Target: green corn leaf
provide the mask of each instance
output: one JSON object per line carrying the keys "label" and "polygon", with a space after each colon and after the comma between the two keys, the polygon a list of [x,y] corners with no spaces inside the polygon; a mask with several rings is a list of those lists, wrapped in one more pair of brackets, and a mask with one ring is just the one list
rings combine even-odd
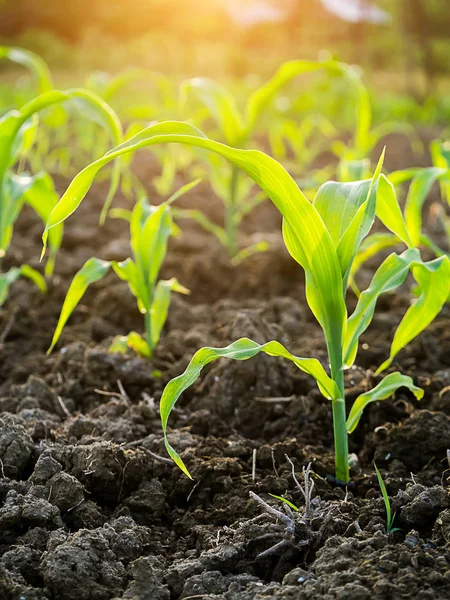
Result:
{"label": "green corn leaf", "polygon": [[10,286],[20,277],[20,268],[12,268],[5,273],[0,273],[0,306],[3,305],[7,297]]}
{"label": "green corn leaf", "polygon": [[238,265],[251,256],[268,251],[270,247],[268,242],[264,241],[259,241],[238,251],[231,261],[234,266]]}
{"label": "green corn leaf", "polygon": [[321,186],[314,200],[314,205],[322,217],[335,245],[341,268],[341,272],[344,279],[344,290],[351,266],[362,240],[368,234],[375,218],[376,202],[376,189],[377,181],[381,171],[384,155],[383,151],[372,179],[360,182],[342,183],[331,182]]}
{"label": "green corn leaf", "polygon": [[4,176],[0,196],[0,258],[5,255],[11,241],[14,224],[19,215],[24,203],[24,195],[35,183],[36,177],[25,175],[18,176],[7,172]]}
{"label": "green corn leaf", "polygon": [[108,215],[110,218],[117,219],[121,219],[126,221],[130,223],[131,221],[132,212],[130,209],[120,208],[113,208],[109,210]]}
{"label": "green corn leaf", "polygon": [[45,61],[38,55],[31,51],[16,47],[12,47],[0,46],[0,59],[4,58],[21,65],[27,68],[35,77],[38,83],[39,91],[41,93],[47,92],[53,88],[53,83],[50,70]]}
{"label": "green corn leaf", "polygon": [[338,166],[338,178],[340,182],[352,182],[367,179],[370,175],[371,168],[370,159],[365,158],[363,159],[350,160],[346,159],[341,160]]}
{"label": "green corn leaf", "polygon": [[202,180],[201,178],[197,178],[183,186],[176,191],[168,198],[167,203],[171,204],[190,191],[196,187]]}
{"label": "green corn leaf", "polygon": [[49,348],[46,354],[50,354],[57,342],[68,319],[80,301],[89,285],[101,279],[108,271],[111,265],[111,262],[98,259],[94,257],[87,261],[75,276],[68,290],[54,334]]}
{"label": "green corn leaf", "polygon": [[411,238],[398,202],[394,187],[390,181],[382,174],[379,180],[377,192],[377,216],[385,226],[406,244],[410,248],[415,247]]}
{"label": "green corn leaf", "polygon": [[191,292],[179,283],[176,278],[172,278],[169,280],[161,280],[157,283],[151,308],[151,327],[152,337],[151,344],[154,349],[157,345],[160,338],[161,332],[166,321],[170,304],[171,293],[173,291],[184,294],[188,294]]}
{"label": "green corn leaf", "polygon": [[421,169],[413,178],[410,185],[405,206],[405,220],[407,228],[414,246],[416,246],[420,243],[420,239],[422,226],[422,208],[426,198],[434,182],[441,176],[447,173],[447,169],[442,169],[435,167],[429,167],[431,168]]}
{"label": "green corn leaf", "polygon": [[240,113],[233,97],[224,86],[207,78],[197,77],[182,83],[181,93],[185,94],[189,92],[193,93],[208,109],[211,115],[218,125],[226,142],[233,146],[241,144],[244,129]]}
{"label": "green corn leaf", "polygon": [[141,272],[131,258],[129,258],[121,262],[113,262],[112,267],[115,272],[120,278],[128,283],[130,290],[137,300],[139,309],[141,313],[145,313],[149,308],[149,296],[148,289],[143,279]]}
{"label": "green corn leaf", "polygon": [[[84,90],[75,89],[64,91],[53,90],[42,94],[26,104],[19,110],[11,111],[0,120],[0,175],[0,181],[4,178],[6,171],[14,162],[20,144],[23,128],[35,114],[42,110],[68,101],[76,98],[86,106],[92,106],[93,113],[97,115],[110,134],[113,143],[121,142],[122,130],[118,118],[109,106],[96,96]],[[114,167],[106,203],[110,203],[119,183],[120,175],[120,166],[118,162]],[[0,221],[0,232],[2,227]]]}
{"label": "green corn leaf", "polygon": [[376,233],[367,237],[361,244],[352,265],[351,273],[353,277],[364,263],[372,257],[377,255],[382,250],[393,247],[401,243],[401,240],[395,235],[387,233]]}
{"label": "green corn leaf", "polygon": [[151,351],[146,341],[136,331],[131,331],[127,336],[116,336],[113,340],[108,349],[109,352],[116,353],[125,354],[129,348],[130,348],[139,355],[145,358],[151,358]]}
{"label": "green corn leaf", "polygon": [[273,494],[269,493],[270,496],[284,503],[296,512],[299,512],[299,508],[295,506],[292,502],[282,496],[280,496]]}
{"label": "green corn leaf", "polygon": [[247,136],[253,130],[260,115],[272,100],[277,92],[285,85],[298,76],[303,74],[316,72],[323,70],[331,74],[335,74],[342,75],[346,74],[347,65],[344,65],[333,60],[320,61],[300,60],[287,61],[282,65],[271,79],[253,93],[250,97],[246,105],[245,116],[246,130]]}
{"label": "green corn leaf", "polygon": [[[23,196],[24,201],[32,207],[45,224],[52,210],[59,200],[59,196],[56,192],[51,177],[46,173],[40,173],[33,178],[33,184],[24,191]],[[54,260],[62,241],[64,225],[60,224],[49,231],[49,237],[50,257],[46,267],[46,275],[49,276],[53,273]]]}
{"label": "green corn leaf", "polygon": [[425,263],[420,260],[416,261],[412,264],[412,273],[419,286],[420,295],[410,307],[404,316],[394,335],[389,358],[377,369],[377,375],[391,364],[397,353],[428,326],[440,312],[450,293],[450,260],[446,255],[429,262]]}
{"label": "green corn leaf", "polygon": [[345,326],[346,310],[342,293],[342,275],[333,242],[317,210],[302,193],[295,182],[279,163],[264,153],[254,150],[238,150],[208,139],[196,128],[186,123],[174,122],[163,122],[149,127],[111,151],[87,167],[76,176],[53,211],[47,224],[43,239],[45,243],[48,231],[53,225],[62,221],[76,209],[86,194],[97,172],[109,162],[128,152],[133,152],[142,147],[168,142],[187,144],[212,151],[226,158],[236,166],[243,170],[262,188],[284,217],[289,238],[288,249],[309,275],[309,297],[313,300],[314,312],[324,330],[328,345],[332,355],[337,357],[341,351],[343,330]]}
{"label": "green corn leaf", "polygon": [[29,279],[35,284],[42,293],[47,293],[47,286],[44,278],[37,270],[33,268],[28,265],[22,265],[20,268],[20,275]]}
{"label": "green corn leaf", "polygon": [[322,365],[317,359],[309,358],[300,358],[293,355],[279,343],[274,341],[261,345],[247,338],[242,338],[224,348],[215,348],[205,347],[195,353],[184,373],[170,381],[164,390],[160,403],[160,411],[166,449],[173,460],[186,475],[191,477],[181,458],[169,443],[167,435],[167,425],[169,416],[181,393],[196,381],[203,367],[213,361],[223,357],[239,360],[247,360],[262,351],[270,356],[276,356],[285,358],[293,362],[299,368],[305,372],[311,374],[316,380],[323,395],[329,398],[337,398],[339,394],[336,384],[326,373]]}
{"label": "green corn leaf", "polygon": [[196,222],[206,231],[216,236],[220,243],[225,246],[227,242],[227,238],[225,230],[208,219],[204,213],[197,209],[187,209],[173,208],[172,212],[175,219],[189,219]]}
{"label": "green corn leaf", "polygon": [[415,386],[411,377],[403,375],[398,372],[395,372],[388,375],[373,389],[359,396],[352,405],[347,421],[347,432],[352,433],[357,426],[364,410],[366,406],[372,402],[384,400],[390,397],[400,388],[404,387],[409,389],[419,401],[423,397],[424,393],[422,389]]}
{"label": "green corn leaf", "polygon": [[404,183],[411,180],[421,169],[418,167],[412,167],[396,171],[390,172],[388,176],[388,179],[395,187]]}
{"label": "green corn leaf", "polygon": [[0,306],[3,305],[7,297],[10,286],[20,277],[25,277],[31,280],[38,288],[42,293],[46,293],[47,291],[45,280],[40,273],[28,265],[23,265],[20,267],[14,267],[5,273],[0,273]]}
{"label": "green corn leaf", "polygon": [[347,322],[347,326],[344,338],[344,364],[348,367],[352,366],[355,360],[357,352],[359,338],[371,323],[377,301],[380,295],[393,290],[400,286],[405,280],[411,265],[420,260],[420,255],[417,249],[409,249],[399,256],[393,253],[386,258],[377,270],[369,286],[360,296],[355,310]]}
{"label": "green corn leaf", "polygon": [[173,231],[173,223],[170,206],[165,202],[157,207],[151,207],[151,212],[145,221],[139,235],[137,245],[134,244],[135,261],[147,286],[151,288],[155,285],[163,261],[166,255],[168,240]]}

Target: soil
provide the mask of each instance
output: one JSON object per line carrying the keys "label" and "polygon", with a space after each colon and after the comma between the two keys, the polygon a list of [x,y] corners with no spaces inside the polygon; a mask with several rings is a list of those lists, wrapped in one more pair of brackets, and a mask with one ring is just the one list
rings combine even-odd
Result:
{"label": "soil", "polygon": [[[259,342],[278,339],[296,354],[326,360],[322,335],[305,303],[302,271],[286,253],[280,236],[280,216],[268,201],[245,221],[242,246],[259,235],[269,240],[272,248],[232,268],[224,250],[195,224],[184,221],[182,235],[171,242],[162,277],[175,276],[192,291],[188,298],[174,294],[165,331],[151,364],[136,356],[107,353],[112,336],[144,327],[128,287],[111,275],[92,286],[70,320],[53,355],[45,356],[70,279],[87,258],[124,259],[129,255],[126,224],[111,219],[99,230],[97,222],[106,187],[99,183],[68,222],[55,278],[47,296],[41,296],[28,281],[17,281],[0,313],[0,594],[1,600],[163,600],[444,599],[450,597],[450,472],[447,454],[450,445],[450,309],[447,305],[433,324],[395,359],[395,367],[413,377],[426,393],[420,404],[404,389],[391,399],[370,405],[349,443],[353,458],[352,485],[345,490],[330,477],[334,462],[330,403],[318,394],[314,381],[288,363],[264,355],[245,362],[217,362],[206,368],[199,381],[182,396],[170,419],[170,439],[190,468],[194,481],[157,456],[165,454],[157,405],[166,382],[183,370],[195,350],[204,345],[224,345],[245,335]],[[398,294],[382,298],[372,325],[364,337],[356,366],[346,373],[348,403],[377,382],[374,369],[387,357],[393,330],[411,301],[408,285]],[[19,219],[5,266],[27,262],[38,267],[42,224],[26,209]],[[180,201],[183,206],[200,208],[219,223],[222,207],[205,182]],[[315,486],[310,518],[304,520],[304,500],[293,479],[289,457],[300,480],[303,467],[311,463]],[[401,138],[389,136],[388,169],[428,163],[426,156],[414,161]],[[373,468],[374,459],[382,472],[395,514],[396,531],[387,536],[385,508]],[[278,519],[250,496],[252,491],[280,512],[283,505],[268,494],[284,495],[301,509],[287,520]],[[135,169],[148,184],[158,168],[148,154],[137,157]],[[367,266],[360,279],[367,282],[377,262]],[[55,176],[58,189],[64,190],[67,182]],[[422,131],[423,138],[431,139],[435,132]],[[152,201],[159,201],[150,187]]]}

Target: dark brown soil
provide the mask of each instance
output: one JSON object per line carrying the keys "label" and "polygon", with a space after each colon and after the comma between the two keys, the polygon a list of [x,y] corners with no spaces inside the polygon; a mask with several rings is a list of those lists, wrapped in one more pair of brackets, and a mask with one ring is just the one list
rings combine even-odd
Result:
{"label": "dark brown soil", "polygon": [[[399,355],[396,366],[423,387],[426,395],[419,405],[406,391],[399,391],[393,399],[370,406],[351,440],[354,486],[345,491],[328,479],[333,470],[331,405],[319,395],[312,380],[282,360],[261,356],[246,362],[215,362],[180,400],[170,420],[172,442],[182,453],[195,481],[190,481],[175,467],[153,457],[164,453],[157,403],[166,382],[183,370],[194,351],[203,345],[224,345],[243,335],[261,342],[276,338],[298,355],[325,358],[322,336],[305,303],[302,273],[282,245],[279,214],[268,201],[246,221],[242,242],[248,242],[258,232],[268,237],[272,249],[233,268],[217,242],[191,222],[182,223],[183,235],[172,242],[162,276],[175,276],[193,292],[187,297],[174,296],[164,336],[151,364],[137,357],[107,354],[111,336],[144,327],[128,287],[111,276],[91,288],[70,321],[54,354],[45,356],[70,278],[87,258],[122,259],[128,257],[127,224],[110,219],[102,230],[96,225],[106,188],[98,184],[68,223],[50,294],[44,298],[26,281],[17,282],[0,313],[0,596],[1,600],[191,600],[442,599],[450,597],[450,498],[448,492],[450,433],[450,313],[448,306],[430,328]],[[411,300],[406,287],[402,294],[385,297],[364,340],[357,364],[346,376],[348,402],[375,383],[374,369],[386,358],[393,330]],[[285,495],[303,511],[304,501],[295,486],[286,456],[294,462],[299,478],[303,467],[312,462],[315,495],[313,517],[306,523],[296,516],[293,534],[248,495],[251,490],[278,509],[282,506],[267,494]],[[28,262],[37,267],[42,226],[31,212],[25,211],[19,220],[6,266]],[[201,208],[219,222],[221,207],[205,182],[182,200],[182,205]],[[385,510],[373,468],[373,460],[383,472],[399,531],[386,536]],[[415,165],[399,139],[389,138],[388,167],[392,169]],[[156,167],[147,154],[136,160],[141,179],[150,181]],[[281,550],[265,552],[283,539]],[[367,280],[375,264],[361,277]],[[61,191],[67,183],[56,179]]]}

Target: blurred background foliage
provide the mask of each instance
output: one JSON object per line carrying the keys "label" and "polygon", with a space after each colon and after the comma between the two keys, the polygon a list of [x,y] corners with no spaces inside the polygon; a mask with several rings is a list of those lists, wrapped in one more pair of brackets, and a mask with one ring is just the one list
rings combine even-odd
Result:
{"label": "blurred background foliage", "polygon": [[182,76],[227,74],[241,76],[251,72],[267,76],[284,60],[301,57],[314,59],[322,48],[326,48],[343,60],[360,63],[369,70],[381,69],[404,74],[403,84],[408,86],[408,76],[419,71],[429,87],[436,78],[450,70],[450,0],[0,0],[0,38],[3,43],[20,45],[39,52],[54,68],[119,70],[132,64],[146,66]]}

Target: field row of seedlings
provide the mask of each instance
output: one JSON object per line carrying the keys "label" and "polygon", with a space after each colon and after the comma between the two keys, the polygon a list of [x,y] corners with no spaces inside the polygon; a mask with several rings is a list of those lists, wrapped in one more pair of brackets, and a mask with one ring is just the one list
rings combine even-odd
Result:
{"label": "field row of seedlings", "polygon": [[29,69],[35,89],[11,88],[1,103],[0,155],[0,598],[7,600],[252,600],[446,598],[450,597],[450,328],[450,269],[449,250],[450,152],[444,129],[423,129],[387,120],[374,125],[370,95],[357,68],[332,60],[287,62],[267,83],[245,82],[232,88],[202,77],[178,83],[145,69],[133,69],[114,77],[93,73],[81,88],[57,90],[45,62],[26,50],[2,47],[0,58]]}

